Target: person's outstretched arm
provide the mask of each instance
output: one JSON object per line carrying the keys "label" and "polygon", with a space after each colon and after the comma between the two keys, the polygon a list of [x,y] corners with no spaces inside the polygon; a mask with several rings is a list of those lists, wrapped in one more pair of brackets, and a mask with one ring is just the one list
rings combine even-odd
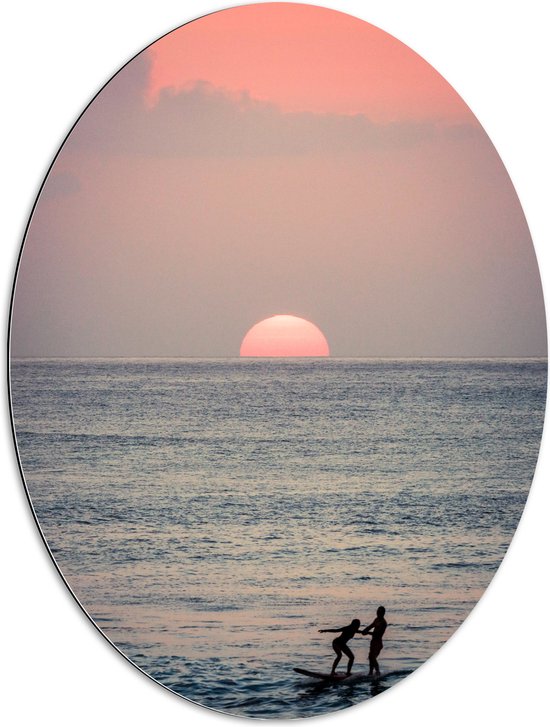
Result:
{"label": "person's outstretched arm", "polygon": [[327,633],[325,632],[332,633],[337,633],[343,631],[343,629],[344,627],[340,628],[334,629],[319,629],[318,632],[321,633]]}
{"label": "person's outstretched arm", "polygon": [[371,629],[375,626],[376,621],[373,621],[370,625],[361,631],[359,632],[363,635],[365,635],[369,633]]}

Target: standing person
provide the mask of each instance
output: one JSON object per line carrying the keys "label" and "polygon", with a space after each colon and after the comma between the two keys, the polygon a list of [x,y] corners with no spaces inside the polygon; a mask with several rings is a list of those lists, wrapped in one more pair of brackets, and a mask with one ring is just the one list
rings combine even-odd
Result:
{"label": "standing person", "polygon": [[380,672],[377,658],[383,647],[382,637],[387,627],[387,623],[384,617],[385,613],[385,607],[381,606],[377,609],[377,616],[373,622],[361,632],[364,636],[372,631],[372,635],[369,653],[369,676],[380,676]]}
{"label": "standing person", "polygon": [[355,658],[353,653],[346,643],[360,631],[360,620],[354,619],[350,624],[344,627],[333,629],[320,629],[318,633],[341,633],[341,635],[335,638],[332,643],[333,648],[337,655],[332,666],[331,675],[335,675],[335,671],[343,652],[348,658],[347,675],[351,674],[352,666]]}

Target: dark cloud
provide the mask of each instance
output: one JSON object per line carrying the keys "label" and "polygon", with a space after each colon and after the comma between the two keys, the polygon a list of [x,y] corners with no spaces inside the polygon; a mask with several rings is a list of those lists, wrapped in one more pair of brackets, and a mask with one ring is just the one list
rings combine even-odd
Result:
{"label": "dark cloud", "polygon": [[73,174],[66,172],[61,172],[57,173],[53,170],[48,179],[47,183],[44,187],[41,197],[41,201],[48,200],[54,200],[76,194],[81,188],[80,182]]}
{"label": "dark cloud", "polygon": [[378,149],[408,147],[443,133],[434,123],[407,122],[375,124],[362,114],[350,115],[310,113],[285,113],[273,104],[251,98],[247,92],[233,93],[199,80],[183,90],[163,89],[155,105],[149,107],[144,100],[150,62],[144,53],[117,74],[95,100],[77,125],[68,143],[69,148],[92,151],[96,153],[162,156],[235,157],[355,153]]}

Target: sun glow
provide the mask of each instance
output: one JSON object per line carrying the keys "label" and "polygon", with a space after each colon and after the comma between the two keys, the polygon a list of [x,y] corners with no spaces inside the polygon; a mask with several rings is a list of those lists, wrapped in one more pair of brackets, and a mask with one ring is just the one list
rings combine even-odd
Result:
{"label": "sun glow", "polygon": [[329,356],[329,348],[326,338],[318,327],[305,319],[291,315],[276,315],[258,322],[247,332],[241,344],[240,357],[318,357]]}

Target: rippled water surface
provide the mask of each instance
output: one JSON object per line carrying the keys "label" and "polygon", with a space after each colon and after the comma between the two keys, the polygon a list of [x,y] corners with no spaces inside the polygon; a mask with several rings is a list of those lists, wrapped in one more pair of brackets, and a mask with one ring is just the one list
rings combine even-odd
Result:
{"label": "rippled water surface", "polygon": [[[541,360],[113,360],[19,360],[12,364],[12,400],[19,452],[34,510],[56,561],[83,606],[106,635],[140,668],[180,695],[222,711],[256,717],[301,717],[342,709],[387,689],[424,662],[460,625],[489,583],[509,544],[522,510],[534,471],[542,427],[546,385],[546,362]],[[384,677],[375,683],[360,676],[367,663],[369,638],[358,636],[350,644],[356,655],[357,679],[334,685],[315,683],[292,672],[294,666],[327,671],[332,663],[331,634],[318,634],[317,629],[342,626],[355,617],[370,623],[379,604],[386,605],[388,626],[380,661]]]}

